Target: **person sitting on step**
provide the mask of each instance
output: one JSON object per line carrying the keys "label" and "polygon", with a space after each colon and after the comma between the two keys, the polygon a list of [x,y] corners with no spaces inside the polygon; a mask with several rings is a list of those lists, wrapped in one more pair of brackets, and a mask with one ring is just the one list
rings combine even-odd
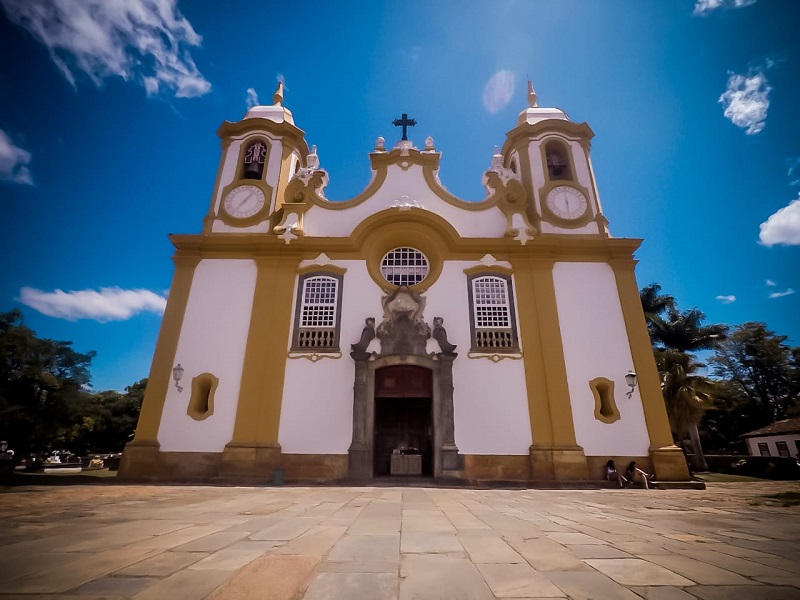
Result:
{"label": "person sitting on step", "polygon": [[613,460],[608,460],[608,461],[605,467],[605,479],[609,481],[616,481],[620,488],[624,487],[628,482],[617,470]]}

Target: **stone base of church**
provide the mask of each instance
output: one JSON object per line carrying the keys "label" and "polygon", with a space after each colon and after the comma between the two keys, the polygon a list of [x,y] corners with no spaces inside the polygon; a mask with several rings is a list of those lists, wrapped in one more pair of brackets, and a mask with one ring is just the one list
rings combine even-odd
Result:
{"label": "stone base of church", "polygon": [[125,480],[136,481],[156,481],[160,480],[175,481],[207,481],[217,476],[219,470],[221,454],[209,452],[161,452],[159,442],[132,442],[125,447],[119,466],[118,477]]}
{"label": "stone base of church", "polygon": [[666,446],[668,447],[654,448],[650,448],[650,457],[654,474],[657,481],[688,481],[691,479],[686,459],[681,449],[676,446]]}
{"label": "stone base of church", "polygon": [[[285,482],[304,484],[333,483],[350,480],[349,454],[283,454],[279,445],[228,445],[223,452],[161,452],[159,442],[132,442],[127,445],[121,459],[118,477],[128,481],[144,481],[219,482],[264,485],[272,484],[276,468],[282,468]],[[607,460],[612,459],[620,470],[634,459],[642,469],[654,474],[657,481],[690,481],[690,476],[684,455],[678,447],[651,448],[650,457],[610,456],[585,456],[581,447],[531,447],[530,455],[458,455],[460,469],[443,472],[443,478],[447,480],[459,479],[469,482],[559,482],[602,481]],[[372,476],[366,476],[358,481],[368,484]]]}
{"label": "stone base of church", "polygon": [[284,470],[286,481],[293,483],[325,483],[345,479],[348,475],[348,454],[281,454],[281,465]]}
{"label": "stone base of church", "polygon": [[273,478],[274,471],[281,466],[281,448],[279,444],[253,444],[229,443],[225,448],[221,456],[218,475],[219,478],[233,481],[259,484],[260,483],[270,483]]}
{"label": "stone base of church", "polygon": [[515,481],[524,482],[531,479],[530,458],[526,455],[464,455],[464,478],[470,481]]}
{"label": "stone base of church", "polygon": [[539,481],[571,481],[586,480],[590,478],[587,463],[587,459],[582,448],[578,446],[540,446],[532,445],[530,449],[530,457],[531,479]]}

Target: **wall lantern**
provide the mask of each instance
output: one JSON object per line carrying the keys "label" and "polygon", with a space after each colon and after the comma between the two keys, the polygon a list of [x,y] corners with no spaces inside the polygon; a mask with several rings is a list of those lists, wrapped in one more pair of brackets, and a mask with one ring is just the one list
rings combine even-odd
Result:
{"label": "wall lantern", "polygon": [[179,381],[181,380],[184,373],[184,369],[179,362],[172,370],[173,374],[173,378],[175,382],[175,386],[179,393],[184,389],[179,385]]}
{"label": "wall lantern", "polygon": [[626,383],[631,388],[627,393],[627,397],[630,398],[632,397],[634,390],[637,385],[637,377],[636,373],[631,369],[625,376]]}

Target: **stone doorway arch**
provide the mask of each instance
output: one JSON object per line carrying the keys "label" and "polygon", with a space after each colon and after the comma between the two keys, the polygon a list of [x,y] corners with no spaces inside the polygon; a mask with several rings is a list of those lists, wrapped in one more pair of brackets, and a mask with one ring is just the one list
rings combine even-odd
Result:
{"label": "stone doorway arch", "polygon": [[349,477],[358,480],[369,480],[373,478],[374,468],[375,406],[375,374],[380,368],[402,365],[418,366],[430,370],[432,374],[433,466],[433,477],[437,479],[448,478],[463,478],[463,457],[459,456],[454,437],[452,364],[454,357],[439,354],[432,356],[396,355],[355,360],[354,406],[353,415],[353,439],[349,451]]}

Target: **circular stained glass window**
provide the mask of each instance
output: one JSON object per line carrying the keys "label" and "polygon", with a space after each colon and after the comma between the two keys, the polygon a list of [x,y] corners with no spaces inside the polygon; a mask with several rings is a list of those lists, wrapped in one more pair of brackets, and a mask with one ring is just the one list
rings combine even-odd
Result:
{"label": "circular stained glass window", "polygon": [[429,262],[425,255],[416,249],[408,247],[400,247],[389,251],[382,259],[380,269],[383,276],[388,282],[398,286],[404,285],[409,286],[415,285],[425,279],[429,271]]}

